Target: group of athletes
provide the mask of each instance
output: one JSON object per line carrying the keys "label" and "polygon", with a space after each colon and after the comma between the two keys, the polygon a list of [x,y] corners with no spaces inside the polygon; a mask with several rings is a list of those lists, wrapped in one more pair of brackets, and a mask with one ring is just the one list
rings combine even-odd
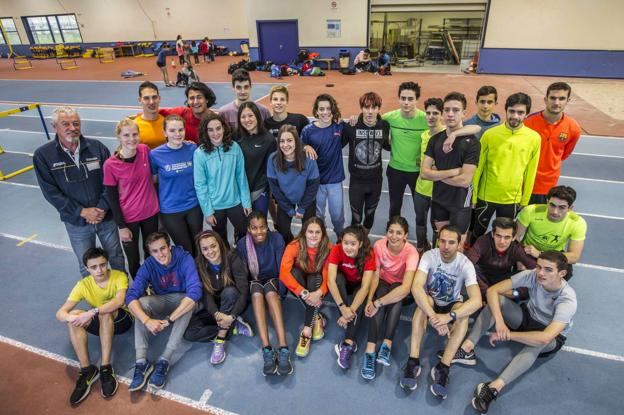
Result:
{"label": "group of athletes", "polygon": [[[144,112],[119,122],[115,130],[120,144],[112,156],[101,142],[82,136],[80,118],[75,108],[59,107],[52,116],[57,139],[38,148],[34,156],[35,171],[45,198],[60,212],[83,276],[56,315],[65,324],[82,369],[69,401],[74,405],[84,400],[99,377],[103,396],[114,395],[118,386],[111,360],[113,337],[134,327],[136,362],[130,392],[146,386],[164,387],[169,369],[184,353],[183,341],[212,342],[210,363],[223,364],[231,335],[254,336],[254,330],[241,316],[251,302],[256,330],[262,343],[263,375],[287,375],[294,372],[281,303],[290,291],[306,310],[294,353],[304,359],[312,343],[323,339],[329,319],[321,310],[329,293],[340,313],[336,323],[345,335],[335,347],[339,367],[349,370],[362,325],[369,329],[359,371],[368,381],[376,377],[376,365],[390,366],[394,336],[404,307],[415,303],[408,356],[399,383],[404,389],[415,390],[421,370],[421,345],[428,325],[447,341],[430,373],[432,394],[447,398],[451,364],[475,365],[477,342],[489,332],[490,345],[511,340],[525,345],[495,379],[476,385],[472,405],[483,414],[505,386],[530,369],[538,357],[554,354],[564,345],[577,308],[575,290],[567,283],[582,253],[586,231],[586,221],[572,210],[577,195],[573,188],[557,185],[562,161],[571,154],[580,135],[579,125],[564,111],[572,90],[560,81],[547,87],[544,110],[531,114],[531,97],[520,92],[506,98],[504,119],[493,112],[499,98],[495,87],[483,86],[476,93],[477,115],[466,118],[467,97],[458,92],[424,100],[424,111],[418,109],[420,85],[407,81],[398,86],[399,109],[381,114],[382,98],[373,91],[359,97],[361,113],[344,120],[334,97],[322,93],[314,100],[312,123],[304,115],[287,112],[289,93],[285,86],[273,86],[269,96],[271,110],[251,101],[251,80],[247,71],[237,70],[231,78],[235,99],[214,112],[210,109],[216,101],[213,91],[201,82],[187,86],[185,107],[161,108],[158,87],[149,81],[140,85],[138,97]],[[370,234],[382,190],[382,153],[389,150],[390,160],[386,172],[390,204],[385,234],[373,242]],[[415,210],[415,247],[408,239],[410,223],[400,214],[406,185],[410,188]],[[153,363],[148,360],[149,338],[172,326],[164,351]],[[348,145],[350,226],[344,227],[343,186],[345,179],[342,150]],[[102,351],[100,368],[91,363],[87,345],[87,332],[99,336]],[[332,244],[324,223],[327,208],[337,242]],[[277,340],[275,346],[270,342],[267,313],[271,317]],[[292,219],[302,222],[297,237],[291,233]],[[88,310],[77,307],[82,300],[88,302]],[[428,238],[428,215],[434,233]],[[228,237],[228,220],[235,231]],[[96,235],[103,248],[95,248]]]}

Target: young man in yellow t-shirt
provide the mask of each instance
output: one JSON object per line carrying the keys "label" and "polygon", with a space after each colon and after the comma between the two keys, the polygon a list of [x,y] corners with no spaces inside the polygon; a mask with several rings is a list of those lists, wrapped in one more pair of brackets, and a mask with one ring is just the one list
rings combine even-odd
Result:
{"label": "young man in yellow t-shirt", "polygon": [[161,99],[157,86],[151,82],[145,81],[139,87],[139,102],[142,106],[143,112],[134,119],[139,128],[140,142],[153,149],[167,142],[164,132],[164,116],[159,113]]}
{"label": "young man in yellow t-shirt", "polygon": [[[90,274],[78,282],[71,291],[67,300],[56,313],[56,318],[67,325],[71,342],[80,364],[80,374],[73,392],[70,397],[70,403],[75,406],[87,397],[94,382],[100,378],[103,397],[109,397],[115,394],[118,384],[111,364],[112,344],[113,336],[127,331],[132,325],[132,318],[124,306],[125,293],[128,287],[128,279],[124,271],[110,270],[108,266],[108,253],[100,248],[89,248],[83,256],[83,262]],[[91,363],[89,355],[87,333],[99,336],[101,345],[101,365],[99,369]],[[84,300],[90,308],[86,311],[75,307]]]}
{"label": "young man in yellow t-shirt", "polygon": [[569,186],[557,186],[550,189],[546,196],[547,204],[529,205],[521,211],[518,217],[518,230],[516,239],[522,242],[526,253],[535,258],[539,257],[541,252],[551,250],[563,252],[568,259],[568,267],[565,279],[569,280],[572,276],[572,265],[580,260],[584,246],[584,242],[586,238],[587,224],[583,218],[572,210],[576,197],[576,191]]}

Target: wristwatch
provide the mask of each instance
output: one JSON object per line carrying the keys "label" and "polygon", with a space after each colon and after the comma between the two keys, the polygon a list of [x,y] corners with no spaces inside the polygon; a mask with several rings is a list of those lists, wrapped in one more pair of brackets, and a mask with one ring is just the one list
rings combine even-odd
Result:
{"label": "wristwatch", "polygon": [[171,325],[175,322],[171,320],[169,315],[168,317],[167,315],[166,320],[169,325]]}
{"label": "wristwatch", "polygon": [[302,298],[304,301],[310,293],[309,292],[307,289],[305,289],[301,291],[300,298]]}
{"label": "wristwatch", "polygon": [[92,310],[94,313],[94,317],[99,315],[99,311],[100,312],[98,307],[93,308]]}
{"label": "wristwatch", "polygon": [[455,312],[454,311],[450,311],[449,314],[450,317],[452,322],[456,321],[456,319],[457,317]]}

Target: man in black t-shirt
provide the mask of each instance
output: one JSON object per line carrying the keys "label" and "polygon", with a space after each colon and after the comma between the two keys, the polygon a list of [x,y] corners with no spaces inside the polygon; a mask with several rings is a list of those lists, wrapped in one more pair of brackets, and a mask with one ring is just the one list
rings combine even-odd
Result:
{"label": "man in black t-shirt", "polygon": [[466,116],[467,102],[465,96],[458,92],[451,92],[444,98],[443,119],[447,129],[431,137],[428,143],[421,173],[422,178],[434,181],[432,197],[431,216],[434,239],[438,231],[445,225],[450,224],[460,229],[462,236],[460,247],[462,251],[470,223],[471,212],[472,180],[479,160],[480,150],[480,143],[474,135],[467,135],[458,138],[452,150],[444,153],[443,144],[447,137],[447,131],[455,131],[463,127],[462,119]]}
{"label": "man in black t-shirt", "polygon": [[349,145],[349,154],[348,165],[350,176],[349,195],[352,217],[351,224],[361,224],[369,230],[373,227],[375,213],[381,194],[383,177],[382,158],[382,149],[390,151],[390,127],[388,122],[382,119],[379,114],[382,102],[381,96],[374,92],[367,92],[359,100],[361,111],[354,126],[346,123],[342,133],[342,146]]}
{"label": "man in black t-shirt", "polygon": [[301,114],[287,112],[287,107],[289,99],[288,89],[282,85],[278,85],[271,88],[269,96],[270,98],[270,105],[272,116],[265,118],[264,123],[267,130],[277,139],[277,134],[282,125],[288,124],[293,126],[296,128],[299,135],[305,126],[308,125],[309,121],[307,117]]}

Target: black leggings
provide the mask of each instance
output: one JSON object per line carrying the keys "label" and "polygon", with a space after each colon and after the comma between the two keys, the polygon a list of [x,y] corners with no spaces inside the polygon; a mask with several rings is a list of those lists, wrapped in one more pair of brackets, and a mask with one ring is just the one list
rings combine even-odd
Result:
{"label": "black leggings", "polygon": [[215,226],[213,226],[213,230],[219,234],[228,248],[230,247],[227,234],[227,218],[232,224],[235,231],[235,240],[236,240],[246,234],[247,220],[242,205],[240,204],[233,207],[215,211],[214,214],[217,222]]}
{"label": "black leggings", "polygon": [[[291,225],[293,217],[289,216],[287,212],[284,212],[278,204],[277,206],[276,221],[275,225],[276,229],[282,236],[284,240],[286,245],[292,241],[294,237],[291,231]],[[302,223],[316,214],[316,203],[312,202],[309,207],[305,211],[302,219]]]}
{"label": "black leggings", "polygon": [[[318,273],[307,274],[298,268],[293,267],[292,274],[299,284],[306,288],[310,293],[319,289],[322,283],[322,275]],[[305,308],[304,323],[304,327],[312,327],[313,324],[318,315],[319,309],[321,307],[313,307],[309,305],[299,297],[299,299]]]}
{"label": "black leggings", "polygon": [[371,229],[373,225],[375,213],[377,207],[380,199],[382,188],[382,180],[377,182],[373,181],[368,182],[362,181],[358,181],[351,179],[349,186],[349,196],[352,219],[351,224],[362,224],[367,229]]}
{"label": "black leggings", "polygon": [[199,205],[188,210],[175,213],[161,213],[161,222],[175,244],[181,246],[195,257],[197,253],[195,252],[194,237],[203,230],[203,217],[201,209]]}
{"label": "black leggings", "polygon": [[389,202],[389,219],[397,215],[401,215],[401,211],[404,195],[405,187],[409,186],[412,195],[414,195],[416,182],[420,172],[406,172],[398,170],[388,166],[386,172],[388,180]]}
{"label": "black leggings", "polygon": [[[361,287],[361,282],[355,283],[347,281],[342,273],[338,273],[336,277],[336,283],[342,299],[346,306],[350,306]],[[345,339],[354,340],[355,337],[362,318],[363,318],[363,312],[365,307],[365,303],[359,306],[359,308],[356,313],[356,317],[353,321],[348,323],[345,333]],[[351,299],[349,302],[348,295],[352,295]]]}
{"label": "black leggings", "polygon": [[[141,221],[128,223],[126,224],[132,235],[132,241],[122,243],[123,249],[127,259],[129,272],[131,277],[134,278],[140,266],[139,235],[141,235],[141,239],[144,241],[150,234],[158,231],[158,213]],[[143,246],[144,258],[149,258],[149,252],[143,241]]]}
{"label": "black leggings", "polygon": [[487,231],[492,216],[496,213],[496,217],[506,217],[514,220],[520,209],[520,204],[501,204],[489,202],[479,199],[478,199],[474,210],[475,216],[474,228],[472,232],[472,242],[476,241],[476,239]]}
{"label": "black leggings", "polygon": [[[220,329],[214,316],[204,308],[200,311],[191,317],[190,321],[184,334],[184,339],[191,342],[207,342],[213,340],[221,329]],[[233,308],[241,294],[234,286],[228,286],[213,296],[220,312],[230,315]],[[205,291],[203,295],[211,295]]]}
{"label": "black leggings", "polygon": [[429,210],[431,206],[431,197],[426,196],[416,192],[413,195],[414,206],[416,214],[416,233],[417,247],[422,248],[426,246],[427,242],[427,219]]}
{"label": "black leggings", "polygon": [[[385,305],[379,309],[373,318],[369,321],[368,342],[376,344],[380,337],[383,332],[383,339],[392,340],[396,331],[400,318],[401,312],[403,305],[407,305],[414,302],[410,294],[406,298],[393,304]],[[375,295],[375,300],[384,296],[395,288],[401,286],[400,282],[390,284],[380,279]],[[385,331],[383,330],[384,325],[385,320]]]}

